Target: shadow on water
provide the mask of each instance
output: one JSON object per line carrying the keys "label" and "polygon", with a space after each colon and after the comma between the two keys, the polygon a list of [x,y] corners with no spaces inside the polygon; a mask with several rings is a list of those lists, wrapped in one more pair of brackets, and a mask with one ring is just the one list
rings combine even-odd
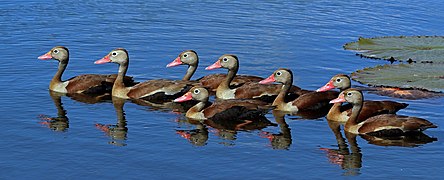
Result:
{"label": "shadow on water", "polygon": [[125,103],[125,99],[118,98],[116,97],[112,97],[112,102],[114,106],[116,113],[117,117],[117,121],[116,124],[99,124],[101,123],[96,124],[96,127],[107,134],[111,139],[108,144],[110,144],[118,146],[126,146],[127,132],[128,132],[127,123],[125,116],[125,113],[123,108]]}
{"label": "shadow on water", "polygon": [[[319,148],[327,153],[327,157],[330,163],[339,165],[345,171],[343,175],[352,176],[359,175],[362,164],[363,155],[361,152],[361,148],[358,146],[356,138],[358,135],[350,133],[344,132],[346,139],[343,136],[341,132],[341,123],[333,121],[327,120],[328,124],[330,128],[334,134],[337,141],[338,149],[326,148]],[[411,147],[415,147],[435,141],[437,141],[437,138],[433,138],[428,136],[421,132],[416,133],[403,136],[395,137],[378,137],[366,135],[359,135],[364,139],[370,144],[381,146],[392,146]]]}

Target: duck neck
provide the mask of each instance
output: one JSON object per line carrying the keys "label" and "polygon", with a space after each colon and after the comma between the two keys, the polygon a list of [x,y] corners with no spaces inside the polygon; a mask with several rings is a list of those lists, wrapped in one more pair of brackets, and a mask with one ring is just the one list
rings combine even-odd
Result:
{"label": "duck neck", "polygon": [[219,86],[225,89],[230,89],[230,84],[232,80],[233,80],[236,75],[238,71],[238,64],[237,66],[231,69],[229,69],[228,73],[225,79]]}
{"label": "duck neck", "polygon": [[195,116],[193,116],[194,114],[202,111],[205,107],[207,102],[206,101],[203,101],[199,102],[188,110],[186,114],[186,117],[190,117],[192,118]]}
{"label": "duck neck", "polygon": [[52,79],[50,84],[57,84],[62,83],[62,82],[61,78],[68,64],[67,62],[62,62],[60,61],[58,66],[58,70]]}
{"label": "duck neck", "polygon": [[182,80],[190,80],[191,78],[194,74],[197,68],[197,65],[189,65],[188,69],[187,70],[185,75]]}
{"label": "duck neck", "polygon": [[128,62],[120,64],[119,63],[119,67],[118,74],[114,83],[113,88],[113,93],[116,90],[125,88],[124,81],[123,81],[124,79],[124,75],[125,77],[128,67]]}
{"label": "duck neck", "polygon": [[279,106],[281,104],[286,103],[285,100],[286,95],[292,86],[293,78],[291,77],[289,77],[286,82],[284,82],[283,86],[282,84],[281,90],[278,95],[274,101],[272,105],[275,106]]}
{"label": "duck neck", "polygon": [[357,123],[357,119],[362,108],[362,101],[354,104],[353,103],[352,113],[345,126],[348,127],[359,124]]}

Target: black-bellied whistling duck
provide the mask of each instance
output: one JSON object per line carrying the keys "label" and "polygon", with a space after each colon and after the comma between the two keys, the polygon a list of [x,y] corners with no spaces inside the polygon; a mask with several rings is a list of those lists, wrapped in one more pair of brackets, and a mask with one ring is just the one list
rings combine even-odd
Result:
{"label": "black-bellied whistling duck", "polygon": [[[409,105],[405,103],[400,103],[392,101],[364,101],[362,109],[358,117],[358,123],[370,117],[381,114],[394,114],[401,109],[405,108]],[[335,103],[331,108],[327,115],[327,119],[333,121],[345,122],[350,118],[352,106],[348,105],[349,106],[342,106],[342,103]],[[351,87],[351,82],[350,77],[344,74],[338,74],[331,78],[331,80],[325,85],[317,90],[319,92],[327,91],[331,89],[336,88],[342,91]]]}
{"label": "black-bellied whistling duck", "polygon": [[[220,99],[236,99],[253,98],[257,98],[268,102],[272,102],[277,95],[278,95],[282,85],[278,84],[261,84],[253,82],[248,82],[238,87],[235,87],[230,84],[238,71],[239,67],[239,61],[236,55],[226,54],[220,57],[213,65],[207,67],[206,70],[211,70],[219,68],[223,68],[228,69],[228,73],[225,79],[221,82],[217,88],[216,93],[216,97]],[[291,92],[293,99],[302,94],[309,92],[295,86],[290,86],[289,92]]]}
{"label": "black-bellied whistling duck", "polygon": [[177,81],[161,79],[153,80],[149,80],[138,84],[134,86],[126,87],[123,82],[123,78],[127,72],[129,61],[129,56],[127,50],[122,48],[118,48],[113,50],[107,55],[102,58],[102,59],[95,61],[95,64],[102,64],[111,62],[119,64],[119,68],[117,77],[112,88],[112,96],[113,96],[125,99],[143,99],[151,101],[164,101],[171,100],[178,97],[182,95],[190,89],[193,85],[193,83],[189,81],[185,81],[177,80]]}
{"label": "black-bellied whistling duck", "polygon": [[212,103],[209,102],[209,92],[205,88],[201,87],[193,87],[187,93],[180,97],[174,100],[174,102],[183,102],[191,100],[195,100],[199,102],[186,112],[186,117],[191,119],[200,120],[205,120],[210,119],[214,121],[220,120],[224,120],[239,121],[239,128],[253,122],[258,119],[264,116],[271,108],[266,103],[259,100],[246,99],[244,100],[235,99],[231,100],[219,100]]}
{"label": "black-bellied whistling duck", "polygon": [[358,123],[357,119],[362,109],[363,103],[364,98],[362,93],[358,90],[351,88],[340,93],[339,97],[329,102],[331,103],[346,102],[353,104],[352,113],[345,125],[344,130],[355,134],[363,134],[379,136],[397,136],[402,135],[408,132],[422,131],[428,128],[436,128],[437,126],[430,122],[422,118],[403,116],[391,114],[383,114],[371,117],[363,121]]}
{"label": "black-bellied whistling duck", "polygon": [[[62,93],[75,93],[98,94],[102,94],[111,91],[116,75],[105,75],[91,74],[87,74],[76,76],[65,81],[61,80],[63,72],[64,72],[68,64],[69,60],[69,52],[68,48],[61,46],[56,46],[49,51],[45,54],[38,57],[38,59],[42,60],[46,60],[53,59],[59,61],[58,70],[50,82],[49,88],[50,90]],[[125,84],[134,84],[132,77],[125,77]]]}
{"label": "black-bellied whistling duck", "polygon": [[[196,52],[192,50],[186,50],[179,54],[177,58],[167,65],[167,67],[171,67],[181,65],[188,65],[188,68],[183,80],[190,80],[192,76],[195,72],[198,66],[199,60],[198,56]],[[204,87],[211,91],[215,91],[221,82],[226,78],[226,74],[210,74],[197,79],[201,84]],[[230,84],[233,86],[239,86],[247,82],[258,82],[263,79],[262,77],[247,75],[236,75]]]}
{"label": "black-bellied whistling duck", "polygon": [[306,93],[291,101],[285,100],[292,85],[293,79],[293,75],[291,70],[283,68],[280,68],[271,75],[266,79],[259,82],[262,84],[268,84],[274,82],[278,82],[283,84],[278,96],[277,96],[272,105],[276,107],[275,110],[285,111],[292,112],[306,111],[310,111],[323,108],[323,107],[328,106],[328,102],[336,97],[340,93],[331,91],[323,92],[312,92]]}

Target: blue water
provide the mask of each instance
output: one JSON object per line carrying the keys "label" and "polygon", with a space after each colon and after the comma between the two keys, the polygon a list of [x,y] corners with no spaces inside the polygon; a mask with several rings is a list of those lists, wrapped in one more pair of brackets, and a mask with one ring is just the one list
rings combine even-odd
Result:
{"label": "blue water", "polygon": [[[221,70],[205,71],[204,67],[210,65],[223,53],[237,54],[241,62],[239,73],[266,77],[279,67],[291,68],[295,74],[294,83],[305,89],[315,89],[325,84],[336,73],[347,73],[389,62],[359,58],[353,53],[342,49],[343,44],[361,37],[408,35],[443,35],[444,2],[439,0],[425,2],[416,0],[384,1],[310,1],[256,2],[228,1],[215,3],[211,1],[167,1],[149,2],[132,0],[126,1],[26,1],[8,1],[0,3],[0,56],[2,60],[0,67],[0,110],[2,125],[0,148],[0,179],[54,179],[107,178],[118,179],[167,178],[257,179],[302,178],[343,178],[347,176],[370,179],[379,178],[421,178],[436,179],[442,177],[444,156],[442,111],[444,98],[437,98],[417,100],[402,100],[365,93],[366,99],[388,99],[411,104],[407,109],[401,110],[399,114],[422,117],[435,123],[440,127],[424,132],[438,140],[425,144],[417,144],[413,147],[375,145],[358,136],[355,143],[346,143],[353,153],[334,163],[334,149],[338,150],[338,143],[325,118],[310,120],[294,117],[284,117],[289,128],[271,127],[259,130],[227,132],[208,127],[202,144],[194,144],[177,134],[176,130],[194,130],[203,127],[186,121],[183,115],[147,106],[143,106],[127,101],[124,106],[125,120],[120,119],[123,130],[109,134],[97,128],[96,124],[118,124],[119,114],[111,101],[99,103],[83,103],[65,96],[53,97],[61,101],[66,114],[58,124],[43,119],[47,117],[57,117],[57,107],[48,91],[48,83],[57,69],[56,61],[41,61],[36,58],[58,44],[70,48],[70,64],[63,77],[67,79],[79,74],[94,73],[105,74],[117,72],[117,65],[93,65],[94,61],[101,58],[116,47],[126,48],[130,54],[131,62],[128,73],[139,81],[159,78],[180,79],[185,71],[185,67],[166,69],[165,65],[171,61],[184,49],[193,49],[198,52],[201,62],[195,78],[212,73],[226,72]],[[287,142],[275,147],[263,136],[268,133],[279,134],[281,129]],[[322,148],[332,149],[333,155],[329,156]],[[275,122],[273,115],[268,113],[269,120]]]}

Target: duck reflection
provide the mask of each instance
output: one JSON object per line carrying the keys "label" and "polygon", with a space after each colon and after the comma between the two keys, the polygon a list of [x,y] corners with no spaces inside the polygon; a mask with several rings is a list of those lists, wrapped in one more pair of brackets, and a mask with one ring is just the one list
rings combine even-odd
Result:
{"label": "duck reflection", "polygon": [[327,120],[328,124],[330,128],[334,134],[338,145],[338,149],[320,148],[327,153],[327,157],[332,164],[336,164],[340,166],[345,170],[344,175],[360,175],[360,169],[362,166],[362,154],[360,149],[358,146],[356,139],[356,135],[351,133],[346,132],[344,133],[349,143],[350,149],[348,146],[346,140],[343,136],[341,132],[340,123],[335,121],[331,121]]}
{"label": "duck reflection", "polygon": [[68,130],[69,126],[69,119],[66,115],[67,113],[63,106],[61,99],[61,97],[65,95],[64,94],[49,90],[49,94],[55,105],[57,110],[57,117],[53,117],[46,115],[40,114],[39,119],[43,120],[39,123],[46,126],[52,130],[57,131],[63,132]]}
{"label": "duck reflection", "polygon": [[277,111],[275,109],[272,113],[274,117],[280,128],[280,132],[276,134],[274,134],[270,132],[262,131],[261,136],[269,139],[271,144],[272,149],[278,149],[287,150],[289,149],[291,144],[292,144],[291,130],[285,120],[285,117],[286,113],[281,111]]}
{"label": "duck reflection", "polygon": [[[331,163],[340,165],[342,169],[346,170],[345,175],[356,175],[360,174],[360,169],[362,166],[362,154],[360,149],[358,146],[356,138],[358,135],[344,131],[346,139],[344,139],[341,132],[341,123],[339,122],[327,120],[329,126],[336,138],[338,146],[338,149],[320,148],[327,153],[327,157]],[[392,146],[411,147],[415,147],[435,141],[437,141],[437,138],[430,137],[425,134],[421,132],[415,132],[401,136],[385,137],[381,137],[365,135],[359,135],[361,137],[366,140],[370,144],[381,146]],[[347,140],[350,146],[349,148],[346,142],[347,138]]]}
{"label": "duck reflection", "polygon": [[124,146],[128,145],[125,142],[127,138],[127,131],[128,131],[126,118],[125,117],[124,109],[123,108],[125,103],[125,99],[123,99],[116,97],[112,97],[112,102],[114,106],[116,112],[117,118],[117,123],[112,125],[108,124],[96,124],[96,127],[106,133],[111,139],[108,144],[111,144],[119,146]]}
{"label": "duck reflection", "polygon": [[412,147],[418,147],[418,146],[433,142],[438,140],[437,138],[431,137],[427,135],[422,132],[414,132],[403,136],[383,137],[372,136],[366,135],[360,135],[363,139],[367,140],[370,144],[372,144],[380,146],[391,146]]}
{"label": "duck reflection", "polygon": [[269,126],[278,126],[267,119],[266,117],[261,118],[245,122],[244,121],[229,119],[218,119],[214,120],[210,119],[206,120],[197,120],[188,118],[184,121],[179,119],[177,122],[180,123],[186,122],[195,126],[195,129],[187,130],[176,130],[176,133],[186,139],[192,144],[196,146],[203,146],[207,144],[209,132],[213,133],[223,141],[219,143],[228,146],[234,146],[238,131],[247,131],[260,130]]}
{"label": "duck reflection", "polygon": [[191,124],[195,125],[196,128],[195,129],[187,130],[176,130],[176,133],[180,135],[182,137],[188,140],[192,145],[199,146],[204,146],[207,144],[208,136],[209,132],[208,129],[202,122],[194,120],[188,119],[186,121]]}

